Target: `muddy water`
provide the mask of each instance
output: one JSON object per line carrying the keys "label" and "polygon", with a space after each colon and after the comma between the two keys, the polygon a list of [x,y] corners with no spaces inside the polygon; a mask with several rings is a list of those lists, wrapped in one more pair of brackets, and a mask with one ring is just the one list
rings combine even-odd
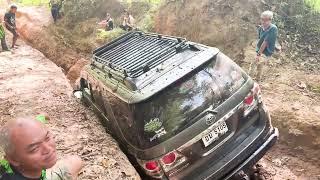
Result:
{"label": "muddy water", "polygon": [[75,154],[80,155],[85,162],[85,166],[80,175],[80,179],[99,179],[103,180],[108,179],[140,179],[140,177],[127,159],[111,136],[107,134],[94,113],[81,105],[72,96],[72,89],[61,69],[47,59],[38,51],[20,42],[21,46],[11,52],[0,52],[0,126],[9,120],[19,116],[34,116],[40,113],[45,113],[49,115],[50,119],[48,124],[54,135],[57,143],[58,153],[60,157],[69,154]]}

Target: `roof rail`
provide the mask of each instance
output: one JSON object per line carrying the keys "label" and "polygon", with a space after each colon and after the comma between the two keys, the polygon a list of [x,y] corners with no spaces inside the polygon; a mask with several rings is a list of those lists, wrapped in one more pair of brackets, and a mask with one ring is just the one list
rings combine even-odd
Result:
{"label": "roof rail", "polygon": [[167,36],[160,34],[150,33],[146,33],[139,31],[132,31],[93,51],[92,66],[100,67],[104,71],[108,72],[109,76],[117,76],[123,78],[129,77],[132,78],[136,78],[147,72],[151,69],[155,67],[179,53],[187,49],[195,51],[197,50],[197,48],[188,44],[186,39],[179,37]]}

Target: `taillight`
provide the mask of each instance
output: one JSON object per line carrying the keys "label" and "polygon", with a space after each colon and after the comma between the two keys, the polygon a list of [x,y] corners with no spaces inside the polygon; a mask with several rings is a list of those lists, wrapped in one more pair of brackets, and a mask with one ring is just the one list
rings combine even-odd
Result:
{"label": "taillight", "polygon": [[251,92],[245,99],[244,102],[246,105],[251,105],[252,104],[254,100],[254,97]]}
{"label": "taillight", "polygon": [[180,168],[183,164],[184,166],[186,162],[186,157],[176,151],[173,151],[157,159],[149,161],[138,160],[139,164],[143,167],[147,175],[148,175],[154,178],[161,178],[164,174],[166,172],[169,177],[170,175],[171,170],[175,170]]}
{"label": "taillight", "polygon": [[261,91],[259,85],[256,83],[254,83],[254,85],[250,92],[246,97],[243,102],[244,102],[244,116],[247,116],[258,104],[262,102],[261,95]]}
{"label": "taillight", "polygon": [[161,163],[162,168],[166,174],[167,173],[170,176],[171,173],[170,172],[178,170],[187,163],[187,158],[183,155],[177,151],[173,151],[163,156],[160,161]]}
{"label": "taillight", "polygon": [[143,167],[143,169],[148,176],[158,179],[161,179],[162,178],[164,174],[162,169],[158,160],[147,161],[139,160],[138,159],[139,164]]}
{"label": "taillight", "polygon": [[159,167],[159,165],[157,161],[149,161],[151,162],[146,162],[145,165],[145,169],[151,171],[157,170]]}
{"label": "taillight", "polygon": [[170,165],[175,162],[176,158],[176,154],[173,152],[170,153],[162,157],[162,162],[167,165]]}

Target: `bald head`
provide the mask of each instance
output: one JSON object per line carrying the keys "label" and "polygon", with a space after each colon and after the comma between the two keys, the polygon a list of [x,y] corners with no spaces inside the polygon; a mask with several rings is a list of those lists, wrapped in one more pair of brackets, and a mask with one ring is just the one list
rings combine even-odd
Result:
{"label": "bald head", "polygon": [[30,117],[26,117],[22,118],[18,118],[7,122],[5,126],[1,128],[0,133],[1,146],[6,154],[12,152],[14,149],[14,141],[18,138],[25,137],[23,136],[25,133],[29,134],[30,130],[42,128],[45,128],[44,125],[34,119]]}
{"label": "bald head", "polygon": [[0,138],[5,154],[7,160],[13,165],[17,167],[28,168],[37,168],[41,169],[45,168],[49,168],[55,164],[56,160],[56,153],[55,144],[53,139],[49,131],[44,124],[30,117],[23,117],[10,121],[1,129]]}

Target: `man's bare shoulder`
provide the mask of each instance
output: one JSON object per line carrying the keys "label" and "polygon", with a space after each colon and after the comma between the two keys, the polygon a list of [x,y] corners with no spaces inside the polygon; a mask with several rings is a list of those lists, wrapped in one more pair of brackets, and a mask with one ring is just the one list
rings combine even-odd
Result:
{"label": "man's bare shoulder", "polygon": [[82,160],[77,156],[68,156],[63,159],[58,161],[55,165],[55,166],[47,170],[47,175],[46,173],[47,180],[70,180],[75,179],[82,168],[83,164]]}
{"label": "man's bare shoulder", "polygon": [[72,176],[70,170],[67,165],[65,161],[63,160],[61,160],[57,162],[55,166],[47,170],[46,175],[47,180],[72,180]]}

